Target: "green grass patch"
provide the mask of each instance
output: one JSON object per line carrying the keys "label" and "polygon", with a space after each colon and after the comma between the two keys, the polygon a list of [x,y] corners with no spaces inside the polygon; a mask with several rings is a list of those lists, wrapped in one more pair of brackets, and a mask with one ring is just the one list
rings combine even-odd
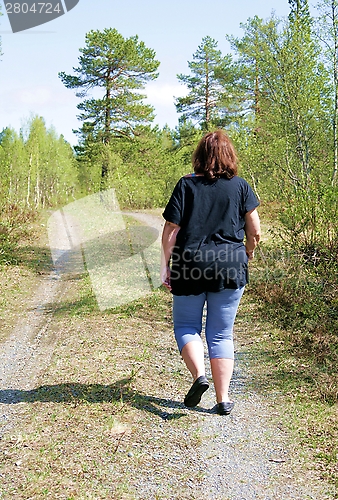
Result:
{"label": "green grass patch", "polygon": [[[19,321],[32,296],[32,291],[36,289],[43,275],[48,275],[51,268],[51,258],[46,229],[48,215],[47,211],[39,214],[34,213],[14,219],[14,214],[6,227],[12,227],[16,220],[17,227],[7,234],[5,244],[3,238],[0,242],[0,286],[1,290],[0,303],[0,341],[6,339],[10,334],[13,328]],[[5,214],[2,221],[6,221]]]}

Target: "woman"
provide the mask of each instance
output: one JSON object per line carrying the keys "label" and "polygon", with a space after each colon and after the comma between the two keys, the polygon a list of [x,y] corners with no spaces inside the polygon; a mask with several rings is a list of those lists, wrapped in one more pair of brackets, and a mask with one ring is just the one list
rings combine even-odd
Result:
{"label": "woman", "polygon": [[[182,357],[193,378],[193,383],[184,400],[185,406],[194,407],[199,403],[203,394],[209,386],[205,373],[203,344],[201,338],[203,306],[207,302],[207,314],[205,332],[217,401],[217,412],[222,415],[228,415],[235,405],[229,398],[228,392],[234,364],[233,326],[239,303],[248,280],[248,260],[252,259],[260,237],[260,223],[256,209],[259,204],[249,184],[237,175],[237,155],[229,138],[221,129],[203,136],[193,156],[194,174],[189,174],[179,180],[163,213],[165,224],[162,237],[163,253],[161,276],[163,284],[171,290],[173,295],[173,318],[175,337]],[[244,245],[244,232],[247,240]]]}

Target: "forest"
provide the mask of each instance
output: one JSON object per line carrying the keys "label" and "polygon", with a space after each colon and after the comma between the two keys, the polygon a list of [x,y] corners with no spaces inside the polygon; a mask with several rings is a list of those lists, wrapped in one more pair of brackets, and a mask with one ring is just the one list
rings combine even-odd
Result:
{"label": "forest", "polygon": [[[4,291],[0,300],[2,325],[16,317],[28,292],[22,284],[33,268],[35,284],[51,265],[50,256],[42,244],[27,242],[27,235],[36,220],[40,228],[53,211],[90,194],[113,188],[123,211],[163,209],[178,179],[192,170],[192,152],[205,132],[221,128],[227,131],[238,152],[240,167],[239,175],[249,182],[260,202],[259,212],[263,228],[262,240],[250,265],[250,281],[245,296],[246,317],[239,319],[245,340],[244,350],[253,353],[255,377],[265,379],[255,389],[260,396],[280,390],[283,398],[280,410],[296,431],[299,455],[303,452],[301,441],[311,448],[318,474],[337,485],[337,415],[335,411],[338,398],[338,0],[320,0],[311,11],[308,0],[289,0],[289,17],[249,18],[242,26],[242,37],[225,35],[230,47],[229,53],[222,53],[215,39],[205,35],[187,63],[186,72],[176,78],[187,90],[186,97],[173,98],[178,114],[178,124],[175,128],[155,126],[155,109],[145,102],[145,86],[159,76],[160,64],[155,52],[136,35],[126,38],[112,27],[88,32],[71,75],[58,68],[58,77],[67,90],[78,97],[78,116],[77,145],[73,147],[38,115],[31,116],[19,131],[7,126],[0,133],[0,280]],[[160,416],[161,425],[177,425],[182,414],[175,406],[169,423],[169,406],[156,411],[155,405],[168,400],[146,395],[156,390],[150,385],[138,393],[132,384],[143,365],[148,362],[160,388],[164,377],[148,353],[152,328],[158,357],[158,324],[169,328],[169,294],[163,287],[153,291],[151,297],[110,314],[99,313],[90,294],[87,276],[63,285],[80,296],[50,306],[55,318],[62,348],[58,363],[69,361],[71,368],[46,386],[36,390],[32,402],[50,403],[50,430],[55,425],[68,432],[69,415],[79,415],[73,426],[84,421],[84,412],[88,412],[88,428],[97,431],[96,444],[107,435],[107,462],[118,459],[117,451],[123,440],[132,439],[125,430],[114,435],[115,418],[132,419],[142,411],[142,425]],[[14,446],[8,438],[10,454],[18,444],[20,451],[14,470],[21,475],[21,446],[31,439],[32,467],[28,471],[29,484],[37,469],[37,489],[42,479],[46,450],[38,443],[41,436],[65,443],[86,435],[86,429],[61,439],[45,431],[46,410],[41,410],[41,432],[19,437]],[[120,375],[115,375],[116,367],[110,347],[102,350],[88,340],[85,335],[111,340],[110,332],[115,323],[134,339],[130,343],[136,353],[130,364],[131,375],[126,374],[125,352],[124,337],[111,338],[120,343]],[[71,470],[75,451],[65,446],[60,456],[60,479]],[[75,352],[84,356],[82,370],[90,372],[75,378]],[[183,377],[178,369],[166,377],[177,384]],[[83,395],[83,402],[69,395],[72,387]],[[93,441],[78,448],[94,452]],[[132,448],[127,460],[136,461],[136,448]],[[174,354],[168,346],[162,365]],[[199,428],[189,446],[198,446]],[[99,427],[106,418],[109,426],[109,433]],[[26,262],[19,249],[25,240]],[[54,459],[57,447],[48,444]],[[107,371],[106,383],[100,377],[103,369]],[[282,467],[283,457],[277,456],[277,466]],[[145,335],[137,329],[143,320]],[[95,460],[101,467],[101,450]],[[143,433],[138,421],[133,428]],[[112,385],[113,375],[122,379]],[[106,483],[111,487],[111,469]],[[50,491],[62,480],[53,481]],[[147,383],[147,375],[138,383]],[[163,450],[169,446],[166,437]]]}
{"label": "forest", "polygon": [[78,145],[73,148],[52,129],[47,129],[43,117],[33,116],[19,132],[7,127],[0,133],[0,265],[4,268],[13,262],[13,252],[26,222],[47,208],[56,208],[75,199],[104,189],[115,188],[122,209],[146,209],[164,206],[177,180],[191,170],[191,154],[198,140],[205,131],[223,128],[228,132],[238,150],[241,168],[240,173],[252,186],[261,204],[260,212],[269,229],[258,253],[250,289],[260,302],[262,313],[274,318],[287,332],[288,341],[297,352],[305,353],[320,370],[318,382],[323,399],[333,404],[337,400],[338,322],[338,205],[338,1],[320,0],[315,15],[310,14],[308,0],[289,0],[290,12],[287,20],[272,16],[268,19],[250,18],[242,26],[242,38],[228,37],[232,53],[222,55],[217,41],[208,36],[203,38],[188,62],[186,74],[176,76],[188,90],[186,97],[177,98],[175,104],[180,118],[176,129],[154,126],[154,109],[145,103],[142,92],[147,82],[157,78],[159,64],[155,52],[135,36],[126,39],[114,28],[88,32],[73,74],[65,74],[60,67],[59,77],[65,86],[79,97],[79,114]]}

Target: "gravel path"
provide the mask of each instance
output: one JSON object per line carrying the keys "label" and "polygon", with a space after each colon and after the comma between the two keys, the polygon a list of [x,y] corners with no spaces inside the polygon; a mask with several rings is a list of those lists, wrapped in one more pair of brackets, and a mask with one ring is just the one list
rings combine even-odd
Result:
{"label": "gravel path", "polygon": [[[200,492],[195,491],[193,498],[201,498],[239,500],[252,500],[256,499],[267,500],[283,499],[304,500],[308,499],[321,500],[332,498],[313,470],[308,470],[298,450],[294,450],[287,433],[279,419],[284,411],[282,397],[278,394],[267,394],[263,396],[247,389],[250,373],[254,368],[254,362],[246,351],[245,345],[241,345],[241,327],[237,327],[236,360],[234,374],[231,387],[233,399],[237,402],[231,416],[221,417],[212,413],[202,417],[202,427],[203,445],[198,454],[198,467],[205,476]],[[203,397],[202,406],[212,408],[217,400],[212,383],[210,388]],[[140,214],[133,214],[136,218],[160,230],[157,217]],[[207,376],[212,381],[209,362],[206,358]]]}
{"label": "gravel path", "polygon": [[67,288],[67,284],[61,280],[62,274],[71,270],[77,273],[84,270],[82,255],[78,245],[78,230],[73,218],[64,216],[62,210],[55,213],[55,221],[53,225],[52,254],[54,264],[50,274],[42,278],[39,288],[33,293],[24,313],[20,318],[9,338],[0,347],[0,392],[1,396],[0,409],[0,439],[2,434],[10,429],[15,415],[20,410],[10,402],[15,400],[16,390],[29,390],[33,388],[40,375],[47,368],[54,351],[56,336],[51,326],[53,321],[52,308],[56,301],[61,299]]}
{"label": "gravel path", "polygon": [[[195,457],[182,449],[170,457],[157,455],[157,461],[170,465],[171,470],[198,469],[203,477],[198,487],[187,480],[181,498],[199,499],[260,500],[307,499],[322,500],[332,498],[324,493],[324,486],[313,471],[308,470],[298,450],[293,449],[287,433],[279,419],[284,410],[281,397],[277,394],[259,395],[248,389],[250,374],[254,367],[254,362],[246,351],[245,345],[241,345],[241,331],[239,326],[236,331],[237,338],[235,371],[230,392],[236,403],[235,408],[230,416],[222,417],[206,410],[200,412],[201,439]],[[42,280],[40,288],[33,297],[31,305],[23,323],[18,324],[9,340],[2,345],[0,351],[0,389],[27,390],[34,386],[36,379],[48,364],[54,348],[53,330],[50,326],[53,316],[47,309],[63,292],[63,285],[59,275],[67,261],[67,256],[74,258],[71,252],[62,252],[63,257],[48,278]],[[166,470],[164,466],[160,477],[150,474],[139,477],[139,499],[173,498],[169,493],[158,497],[159,481],[166,481]],[[0,406],[0,436],[15,424],[15,413],[20,411],[20,405],[11,405],[5,401]],[[137,213],[135,217],[160,231],[163,221],[158,217]],[[215,403],[213,384],[204,396],[201,406],[211,409]],[[174,428],[167,427],[164,421],[155,432],[164,433],[169,441]],[[182,433],[189,443],[189,429]],[[147,438],[156,444],[156,434]],[[72,228],[71,220],[67,228]],[[11,402],[10,392],[7,401]],[[207,376],[211,379],[210,371]]]}
{"label": "gravel path", "polygon": [[[1,396],[0,409],[0,436],[11,428],[13,418],[19,410],[16,405],[10,404],[15,398],[15,390],[29,390],[33,388],[39,376],[47,368],[54,350],[55,340],[54,331],[49,327],[54,317],[49,310],[50,304],[54,302],[61,291],[57,269],[52,271],[48,277],[42,279],[40,286],[31,299],[23,318],[19,320],[8,340],[0,346],[0,392]],[[2,397],[5,392],[6,398]]]}
{"label": "gravel path", "polygon": [[[205,498],[224,498],[234,500],[248,500],[259,499],[263,500],[286,499],[306,500],[305,499],[323,500],[330,497],[325,495],[323,486],[313,472],[307,471],[297,450],[292,449],[287,433],[278,419],[283,411],[282,402],[279,395],[268,394],[264,397],[248,390],[247,385],[251,370],[248,355],[241,345],[237,343],[235,369],[231,387],[231,394],[236,403],[232,415],[225,417],[204,418],[203,433],[207,444],[204,449],[205,465],[210,471],[205,480],[206,492],[210,492]],[[216,400],[212,384],[203,400],[203,404],[212,406]],[[236,337],[240,336],[239,330]]]}

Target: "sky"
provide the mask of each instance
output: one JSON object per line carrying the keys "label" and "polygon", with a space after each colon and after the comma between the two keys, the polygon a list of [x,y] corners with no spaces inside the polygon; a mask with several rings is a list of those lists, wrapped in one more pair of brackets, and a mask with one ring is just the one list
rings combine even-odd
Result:
{"label": "sky", "polygon": [[279,17],[287,16],[289,11],[288,0],[213,0],[209,2],[198,0],[128,0],[124,2],[113,0],[82,0],[68,13],[41,26],[13,34],[5,10],[4,1],[0,0],[0,4],[3,15],[0,19],[0,33],[3,54],[0,58],[0,130],[11,125],[17,132],[34,115],[43,116],[48,128],[53,126],[58,134],[62,134],[74,146],[77,142],[77,137],[71,130],[80,128],[81,124],[77,119],[78,112],[76,105],[81,101],[75,95],[75,90],[67,89],[58,77],[58,72],[73,73],[72,68],[78,66],[79,49],[85,47],[85,34],[92,30],[102,30],[106,28],[115,28],[126,38],[136,35],[150,48],[154,50],[160,63],[158,80],[148,84],[144,92],[147,96],[147,102],[154,106],[156,115],[154,123],[162,127],[167,124],[172,128],[178,125],[178,116],[173,99],[185,94],[185,87],[178,82],[176,74],[189,74],[188,64],[204,36],[210,36],[218,42],[218,48],[225,54],[230,52],[230,46],[226,39],[226,35],[242,36],[243,31],[239,24],[256,15],[265,19],[273,12]]}

